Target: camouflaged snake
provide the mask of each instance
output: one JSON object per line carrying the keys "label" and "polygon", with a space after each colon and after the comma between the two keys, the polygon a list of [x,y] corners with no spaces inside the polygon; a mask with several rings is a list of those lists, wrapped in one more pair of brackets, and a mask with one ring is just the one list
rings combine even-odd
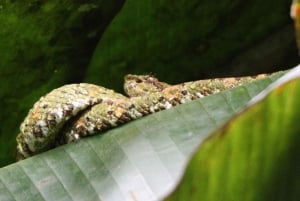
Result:
{"label": "camouflaged snake", "polygon": [[20,132],[17,138],[17,160],[21,160],[48,150],[57,146],[75,141],[83,137],[111,128],[154,112],[170,108],[177,105],[231,88],[250,82],[256,79],[266,77],[266,73],[255,77],[229,78],[225,78],[202,80],[173,85],[161,82],[151,75],[125,75],[124,90],[128,96],[123,95],[103,87],[87,83],[71,84],[55,89],[39,99],[31,109],[20,127]]}

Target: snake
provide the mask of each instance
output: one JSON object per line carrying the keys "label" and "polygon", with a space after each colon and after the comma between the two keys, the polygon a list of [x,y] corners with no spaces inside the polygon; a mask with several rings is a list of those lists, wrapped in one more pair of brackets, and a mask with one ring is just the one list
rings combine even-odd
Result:
{"label": "snake", "polygon": [[17,136],[17,160],[22,160],[62,145],[77,141],[82,138],[101,132],[158,111],[169,109],[177,105],[181,104],[241,85],[268,76],[267,74],[261,74],[257,76],[251,76],[236,78],[219,78],[186,82],[174,85],[159,81],[154,75],[137,75],[129,74],[124,77],[124,89],[125,95],[95,84],[86,83],[68,84],[53,90],[40,98],[29,111],[23,122],[20,124],[20,132]]}

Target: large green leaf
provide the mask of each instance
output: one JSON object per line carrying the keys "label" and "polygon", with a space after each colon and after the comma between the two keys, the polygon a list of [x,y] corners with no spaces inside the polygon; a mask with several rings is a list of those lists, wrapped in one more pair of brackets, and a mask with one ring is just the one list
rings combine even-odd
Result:
{"label": "large green leaf", "polygon": [[211,77],[231,75],[252,74],[261,70],[276,71],[270,69],[283,69],[296,64],[297,60],[293,63],[293,58],[296,54],[294,37],[291,21],[288,15],[289,11],[290,1],[284,0],[252,0],[250,4],[242,0],[224,0],[216,2],[209,0],[162,0],[158,1],[148,0],[139,1],[135,0],[127,0],[119,14],[114,19],[103,35],[95,52],[84,80],[88,82],[96,83],[99,85],[121,90],[124,74],[132,73],[137,74],[153,73],[163,80],[169,83],[181,82],[189,80]]}
{"label": "large green leaf", "polygon": [[167,200],[201,200],[205,201],[217,200],[228,201],[226,200],[261,201],[267,200],[278,201],[299,200],[300,196],[300,151],[299,147],[300,143],[300,128],[299,124],[300,108],[300,66],[278,81],[275,85],[252,101],[251,105],[226,124],[207,140],[202,144],[189,164],[184,176],[177,189]]}
{"label": "large green leaf", "polygon": [[106,132],[102,135],[91,137],[72,144],[66,145],[0,169],[0,200],[110,200],[155,200],[159,199],[172,189],[180,177],[187,161],[198,145],[213,131],[221,125],[233,115],[240,111],[250,99],[276,79],[280,73],[269,78],[261,80],[230,90],[176,107],[172,109],[151,115]]}

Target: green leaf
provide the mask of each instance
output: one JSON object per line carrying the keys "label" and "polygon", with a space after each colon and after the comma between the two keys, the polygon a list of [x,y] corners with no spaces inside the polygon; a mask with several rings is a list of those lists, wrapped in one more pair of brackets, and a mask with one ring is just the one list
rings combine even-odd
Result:
{"label": "green leaf", "polygon": [[284,0],[277,0],[275,4],[273,0],[253,0],[246,6],[245,0],[224,0],[216,2],[209,0],[179,0],[175,1],[169,0],[162,0],[158,1],[148,0],[139,1],[135,0],[127,0],[121,10],[108,27],[100,40],[84,80],[93,83],[115,89],[122,90],[123,78],[124,74],[144,74],[153,73],[162,80],[169,83],[181,82],[194,79],[213,77],[217,75],[249,74],[262,71],[264,66],[264,70],[279,69],[271,67],[278,67],[280,63],[284,63],[286,68],[292,62],[295,54],[290,44],[295,44],[291,27],[287,9],[290,5],[290,1]]}
{"label": "green leaf", "polygon": [[220,200],[224,201],[229,200],[257,201],[274,200],[299,200],[300,194],[299,188],[300,186],[300,159],[299,161],[300,151],[299,147],[300,139],[300,128],[299,124],[300,108],[300,104],[299,100],[300,94],[300,66],[290,72],[271,87],[251,102],[250,106],[237,115],[223,126],[202,144],[191,160],[184,175],[182,180],[176,190],[167,200]]}
{"label": "green leaf", "polygon": [[0,200],[109,200],[156,200],[160,199],[173,188],[180,177],[188,160],[195,149],[210,133],[220,126],[233,115],[242,109],[249,100],[281,75],[277,74],[267,79],[259,80],[249,84],[211,96],[142,118],[111,130],[99,135],[84,139],[78,142],[61,147],[13,164],[0,169]]}

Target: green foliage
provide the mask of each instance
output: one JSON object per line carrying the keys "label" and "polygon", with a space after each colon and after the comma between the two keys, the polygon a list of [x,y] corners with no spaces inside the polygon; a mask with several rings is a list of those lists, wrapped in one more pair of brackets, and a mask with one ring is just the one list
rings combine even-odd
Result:
{"label": "green foliage", "polygon": [[[282,0],[276,1],[224,1],[216,3],[212,1],[176,1],[164,0],[157,2],[127,0],[123,10],[112,23],[100,43],[86,75],[86,69],[98,41],[104,29],[123,4],[124,0],[97,0],[87,1],[30,0],[0,1],[0,86],[0,103],[2,107],[0,115],[0,167],[14,161],[15,137],[18,132],[18,127],[31,106],[39,97],[52,89],[69,82],[89,81],[117,89],[121,89],[122,77],[127,73],[156,73],[163,81],[178,82],[208,77],[217,72],[224,72],[228,74],[235,71],[226,67],[230,60],[238,55],[240,51],[246,49],[275,30],[280,29],[287,23],[289,2]],[[232,90],[144,118],[94,137],[56,149],[29,159],[0,169],[0,200],[94,200],[99,199],[116,200],[141,198],[143,200],[160,198],[173,187],[189,157],[194,150],[209,134],[243,107],[247,101],[265,87],[271,80],[265,80]],[[293,172],[294,169],[284,164],[289,158],[282,158],[278,171],[285,170]],[[268,64],[278,58],[277,54],[269,58],[262,54]],[[276,43],[268,43],[267,49],[277,49]],[[250,70],[254,66],[259,68],[273,65],[259,65],[255,66],[251,60]],[[279,43],[290,41],[292,37],[286,37]],[[283,181],[284,177],[275,177],[275,181]],[[256,50],[254,56],[263,51]],[[238,72],[248,72],[244,68]],[[214,178],[213,183],[219,182]]]}
{"label": "green foliage", "polygon": [[[282,62],[269,53],[276,49],[277,55],[285,55],[280,52],[284,46],[283,41],[268,43],[267,49],[259,49],[249,54],[243,59],[243,63],[250,59],[249,63],[238,69],[238,64],[230,64],[231,60],[239,56],[242,51],[249,48],[275,30],[282,30],[283,25],[287,23],[289,19],[288,15],[290,2],[283,0],[276,1],[268,0],[263,1],[259,0],[248,2],[237,0],[224,0],[217,3],[209,0],[196,1],[192,0],[188,1],[184,0],[177,1],[165,0],[158,1],[146,0],[140,1],[128,0],[121,11],[106,30],[99,43],[85,78],[85,82],[93,82],[111,88],[121,90],[124,74],[133,73],[138,74],[153,73],[166,82],[173,83],[201,79],[218,75],[233,75],[233,71],[245,75],[268,70],[279,63],[272,63],[272,61]],[[293,37],[285,37],[285,42],[292,43]],[[254,65],[255,59],[260,57],[260,65]],[[267,68],[262,71],[262,67]]]}
{"label": "green foliage", "polygon": [[205,201],[220,200],[238,200],[251,201],[278,200],[295,201],[299,199],[300,194],[299,190],[300,180],[299,174],[300,162],[298,159],[300,154],[299,148],[300,136],[299,118],[300,112],[299,106],[300,86],[300,67],[298,67],[298,79],[290,80],[286,83],[282,82],[280,86],[272,90],[264,99],[257,101],[236,116],[219,129],[204,142],[190,161],[184,176],[177,189],[167,200],[201,200]]}

